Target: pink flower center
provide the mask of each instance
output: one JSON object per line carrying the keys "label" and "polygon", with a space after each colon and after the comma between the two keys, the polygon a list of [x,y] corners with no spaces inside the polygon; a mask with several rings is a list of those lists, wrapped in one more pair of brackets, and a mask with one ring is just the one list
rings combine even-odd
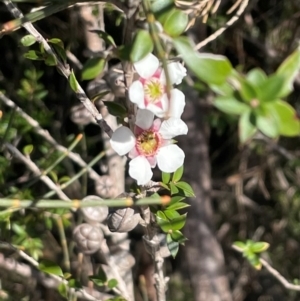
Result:
{"label": "pink flower center", "polygon": [[152,130],[145,130],[139,135],[138,136],[136,142],[136,147],[139,153],[144,155],[145,156],[151,156],[155,155],[161,144],[162,139],[159,133]]}

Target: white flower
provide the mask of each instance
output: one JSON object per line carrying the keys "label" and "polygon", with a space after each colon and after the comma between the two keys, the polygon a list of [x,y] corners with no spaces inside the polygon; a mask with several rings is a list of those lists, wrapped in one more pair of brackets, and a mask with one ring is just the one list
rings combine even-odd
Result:
{"label": "white flower", "polygon": [[160,170],[169,173],[176,171],[179,167],[183,165],[185,154],[177,145],[173,144],[173,139],[175,136],[187,134],[188,130],[187,125],[179,118],[172,117],[162,122],[159,118],[154,120],[154,115],[151,111],[143,109],[137,111],[135,133],[123,125],[115,131],[112,136],[110,142],[113,149],[121,156],[129,153],[129,157],[132,159],[129,164],[129,174],[133,179],[137,180],[138,185],[146,185],[151,179],[153,174],[151,168],[154,168],[157,164]]}
{"label": "white flower", "polygon": [[[163,69],[159,67],[159,60],[151,53],[141,60],[141,61],[134,63],[135,69],[140,77],[138,80],[133,82],[129,89],[129,99],[141,109],[147,109],[153,112],[157,116],[163,118],[167,113],[169,117],[173,117],[180,118],[185,105],[185,96],[179,89],[171,89],[170,94],[170,99],[168,99],[166,87],[166,82],[165,73]],[[168,72],[171,84],[180,84],[184,76],[186,76],[186,70],[179,62],[173,62],[168,65]]]}

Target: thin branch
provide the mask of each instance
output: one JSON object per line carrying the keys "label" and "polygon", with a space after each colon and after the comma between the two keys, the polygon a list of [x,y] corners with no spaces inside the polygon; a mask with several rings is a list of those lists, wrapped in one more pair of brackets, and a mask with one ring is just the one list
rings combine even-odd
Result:
{"label": "thin branch", "polygon": [[[298,291],[300,292],[300,285],[293,284],[291,283],[275,269],[265,260],[263,258],[259,258],[260,262],[265,269],[275,278],[287,289],[289,290]],[[242,250],[240,248],[234,245],[231,247],[236,251],[240,252],[241,254]]]}
{"label": "thin branch", "polygon": [[28,123],[32,127],[36,134],[40,135],[42,137],[59,151],[68,154],[68,157],[80,166],[87,169],[87,170],[89,177],[95,181],[97,181],[101,180],[101,176],[96,173],[92,168],[88,168],[86,162],[82,159],[80,155],[71,151],[70,151],[65,147],[61,145],[52,137],[48,131],[43,129],[35,119],[34,119],[25,112],[10,99],[5,96],[1,91],[0,93],[0,100],[6,105],[11,108],[15,109],[15,112],[25,119]]}
{"label": "thin branch", "polygon": [[13,156],[18,158],[20,160],[32,171],[34,175],[39,177],[50,189],[54,190],[59,197],[63,200],[68,201],[69,199],[65,193],[61,190],[61,188],[56,185],[49,177],[42,173],[38,166],[28,157],[24,156],[16,147],[8,143],[5,143],[4,146],[11,152]]}
{"label": "thin branch", "polygon": [[[69,66],[64,64],[52,49],[46,40],[35,28],[30,22],[27,22],[22,25],[31,35],[35,37],[38,43],[42,44],[44,49],[46,53],[53,57],[55,57],[57,64],[56,66],[65,77],[65,78],[69,79],[71,72]],[[111,137],[113,131],[106,122],[95,106],[87,96],[81,86],[77,83],[75,93],[77,97],[82,103],[90,113],[103,130],[107,133],[107,135]],[[22,12],[9,0],[2,0],[7,7],[7,8],[11,13],[14,17],[19,18],[23,17]]]}
{"label": "thin branch", "polygon": [[243,0],[241,3],[239,8],[235,15],[228,21],[226,22],[224,26],[219,29],[214,33],[201,42],[196,45],[195,48],[197,50],[201,49],[203,47],[214,40],[219,36],[229,27],[237,21],[244,12],[248,4],[249,0]]}

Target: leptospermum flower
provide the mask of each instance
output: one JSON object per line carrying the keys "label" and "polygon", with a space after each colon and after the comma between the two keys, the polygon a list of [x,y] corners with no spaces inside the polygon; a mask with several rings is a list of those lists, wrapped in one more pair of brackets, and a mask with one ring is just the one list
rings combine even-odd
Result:
{"label": "leptospermum flower", "polygon": [[[175,88],[170,90],[170,99],[168,99],[166,87],[166,79],[164,70],[159,65],[159,60],[151,53],[140,61],[135,63],[134,64],[135,69],[139,76],[139,79],[133,82],[129,88],[129,99],[141,109],[147,109],[153,112],[157,117],[173,117],[180,118],[185,105],[185,96],[181,91]],[[168,64],[168,72],[171,84],[180,84],[184,76],[186,76],[186,70],[179,62],[173,62]]]}
{"label": "leptospermum flower", "polygon": [[136,117],[136,123],[134,134],[129,128],[122,126],[115,131],[112,136],[110,142],[113,149],[121,156],[127,154],[132,159],[129,164],[129,174],[133,179],[137,180],[138,185],[146,185],[151,179],[153,174],[151,169],[158,165],[159,170],[169,173],[176,171],[183,164],[185,156],[184,152],[175,144],[172,138],[179,135],[187,134],[188,130],[187,126],[181,119],[172,117],[162,122],[159,118],[154,120],[154,114],[148,110],[138,110]]}

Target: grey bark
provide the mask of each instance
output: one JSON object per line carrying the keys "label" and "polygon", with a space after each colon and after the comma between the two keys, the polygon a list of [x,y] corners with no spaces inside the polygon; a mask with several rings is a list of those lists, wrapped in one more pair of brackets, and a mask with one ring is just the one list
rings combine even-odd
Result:
{"label": "grey bark", "polygon": [[208,140],[209,136],[209,127],[207,121],[207,114],[205,106],[201,106],[197,92],[189,90],[185,92],[186,96],[186,106],[183,120],[187,123],[189,130],[188,135],[181,139],[183,148],[186,154],[185,163],[185,178],[192,186],[195,192],[196,198],[190,200],[191,207],[188,213],[187,223],[185,227],[185,234],[188,239],[184,248],[184,264],[188,270],[195,301],[231,301],[232,299],[227,276],[225,273],[223,252],[214,232],[213,213],[210,195],[211,185],[211,181]]}

